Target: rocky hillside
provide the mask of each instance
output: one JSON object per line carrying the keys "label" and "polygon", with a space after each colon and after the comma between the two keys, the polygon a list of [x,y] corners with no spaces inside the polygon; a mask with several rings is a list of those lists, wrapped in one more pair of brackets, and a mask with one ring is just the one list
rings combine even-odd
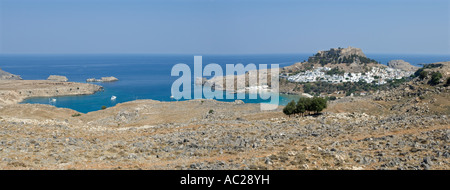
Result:
{"label": "rocky hillside", "polygon": [[0,70],[0,80],[22,80],[22,79],[19,75],[15,75],[2,70],[1,68]]}
{"label": "rocky hillside", "polygon": [[446,61],[448,62],[440,62],[429,64],[423,65],[425,66],[421,69],[418,70],[423,71],[425,71],[430,74],[430,73],[437,72],[441,73],[443,77],[443,79],[449,77],[450,77],[450,61]]}

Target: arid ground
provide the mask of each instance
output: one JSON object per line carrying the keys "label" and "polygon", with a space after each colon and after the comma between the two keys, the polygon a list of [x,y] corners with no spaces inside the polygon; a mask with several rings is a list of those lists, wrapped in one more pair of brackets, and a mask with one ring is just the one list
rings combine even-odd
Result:
{"label": "arid ground", "polygon": [[419,169],[450,169],[450,88],[443,85],[430,86],[426,82],[415,79],[393,90],[376,92],[367,96],[355,97],[347,97],[329,102],[328,108],[318,115],[288,117],[281,112],[282,106],[272,111],[260,111],[259,104],[245,104],[240,101],[226,103],[213,100],[195,100],[175,102],[163,102],[151,100],[139,100],[120,104],[103,110],[82,114],[73,110],[46,105],[17,103],[25,97],[49,95],[47,96],[62,95],[93,93],[101,88],[86,84],[61,82],[49,84],[37,81],[42,86],[36,85],[36,81],[20,81],[25,84],[11,86],[10,82],[0,81],[1,100],[0,113],[0,169],[239,169],[306,169],[310,170],[321,169],[333,170],[337,169],[360,170],[387,169],[395,170],[400,169],[412,170]]}

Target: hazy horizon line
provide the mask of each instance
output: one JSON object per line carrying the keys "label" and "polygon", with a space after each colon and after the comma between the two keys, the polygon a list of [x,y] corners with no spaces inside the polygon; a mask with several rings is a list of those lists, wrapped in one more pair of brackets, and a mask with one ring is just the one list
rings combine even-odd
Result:
{"label": "hazy horizon line", "polygon": [[[306,54],[317,54],[317,50],[316,52],[309,52],[287,53],[0,53],[0,55],[220,55],[218,56],[223,55],[225,56],[230,55],[285,55]],[[450,53],[447,54],[443,53],[391,53],[393,52],[385,53],[373,53],[363,52],[364,54],[369,55],[446,55],[446,56],[450,55]]]}

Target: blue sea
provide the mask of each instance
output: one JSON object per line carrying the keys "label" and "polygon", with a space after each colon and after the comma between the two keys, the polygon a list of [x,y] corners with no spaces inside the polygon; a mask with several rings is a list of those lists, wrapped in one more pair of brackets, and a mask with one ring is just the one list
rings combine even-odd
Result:
{"label": "blue sea", "polygon": [[[54,97],[57,101],[53,103],[49,102],[49,98],[34,98],[26,99],[23,103],[30,103],[51,104],[57,107],[61,107],[73,109],[83,113],[100,110],[102,106],[110,107],[120,103],[140,99],[150,99],[162,101],[175,101],[170,98],[172,83],[180,77],[175,76],[171,76],[171,70],[174,65],[180,63],[184,63],[189,65],[193,71],[194,55],[143,55],[139,54],[117,55],[72,55],[0,55],[0,68],[8,72],[19,75],[26,80],[39,80],[46,79],[50,75],[63,75],[73,82],[85,82],[87,78],[99,78],[107,76],[114,76],[120,80],[116,82],[104,83],[94,83],[104,87],[104,91],[89,95]],[[280,68],[286,66],[308,59],[313,53],[306,54],[253,55],[203,55],[203,66],[212,63],[220,64],[225,72],[225,65],[241,63],[245,65],[250,63],[257,64],[279,64]],[[421,66],[420,64],[437,62],[442,61],[450,61],[450,55],[396,55],[366,54],[370,58],[377,60],[384,64],[393,59],[402,59],[414,65]],[[286,95],[280,95],[280,104],[284,105],[293,99],[298,99],[298,96]],[[243,101],[247,103],[253,103],[266,102],[269,100],[255,99],[249,99],[248,96]],[[114,101],[110,100],[112,95],[118,98]],[[222,101],[235,101],[233,100],[219,100]]]}

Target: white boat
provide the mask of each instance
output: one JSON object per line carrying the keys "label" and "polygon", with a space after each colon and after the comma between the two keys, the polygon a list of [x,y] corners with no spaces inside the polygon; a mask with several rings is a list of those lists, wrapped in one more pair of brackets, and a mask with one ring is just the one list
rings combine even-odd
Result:
{"label": "white boat", "polygon": [[112,96],[111,99],[112,101],[116,100],[117,97],[116,96]]}
{"label": "white boat", "polygon": [[50,100],[48,101],[53,103],[57,101],[55,98],[51,98],[53,99],[48,99]]}

